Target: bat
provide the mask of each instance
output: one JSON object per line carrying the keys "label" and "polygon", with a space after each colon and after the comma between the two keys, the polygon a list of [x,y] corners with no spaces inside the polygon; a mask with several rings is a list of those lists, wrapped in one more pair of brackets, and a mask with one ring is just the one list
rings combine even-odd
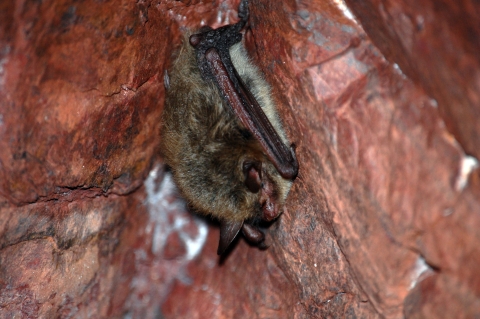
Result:
{"label": "bat", "polygon": [[187,33],[169,72],[165,74],[166,97],[162,118],[162,148],[165,162],[171,169],[175,183],[188,203],[196,212],[216,218],[220,223],[220,238],[217,254],[222,255],[241,230],[245,238],[252,244],[265,248],[265,235],[257,226],[262,221],[271,222],[282,213],[286,199],[299,168],[294,145],[289,143],[272,98],[271,89],[256,66],[251,61],[243,44],[241,31],[245,26],[249,17],[248,1],[242,0],[238,12],[240,22],[215,29],[204,27],[195,33]]}

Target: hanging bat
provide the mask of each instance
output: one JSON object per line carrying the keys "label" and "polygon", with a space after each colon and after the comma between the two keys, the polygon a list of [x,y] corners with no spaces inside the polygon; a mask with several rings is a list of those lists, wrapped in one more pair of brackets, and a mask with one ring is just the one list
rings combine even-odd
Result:
{"label": "hanging bat", "polygon": [[170,71],[165,76],[166,98],[163,114],[162,143],[166,165],[170,166],[177,186],[190,205],[197,212],[217,218],[220,222],[220,240],[217,253],[222,255],[241,230],[248,241],[259,246],[264,246],[264,235],[257,226],[260,221],[272,221],[281,214],[292,183],[299,170],[294,146],[290,145],[276,111],[269,86],[256,66],[252,64],[242,43],[242,31],[248,19],[248,2],[244,0],[240,5],[238,13],[240,19],[238,23],[214,29],[205,26],[198,32],[186,36]]}

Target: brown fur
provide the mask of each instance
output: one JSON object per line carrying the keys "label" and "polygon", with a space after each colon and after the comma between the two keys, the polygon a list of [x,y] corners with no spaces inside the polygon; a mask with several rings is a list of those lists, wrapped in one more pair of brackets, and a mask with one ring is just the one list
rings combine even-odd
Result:
{"label": "brown fur", "polygon": [[[162,138],[165,161],[171,167],[175,181],[184,197],[200,213],[213,216],[224,221],[241,221],[261,218],[260,192],[252,194],[245,185],[245,178],[242,167],[244,160],[252,160],[260,162],[273,183],[278,205],[283,207],[292,182],[282,178],[263,152],[259,144],[235,117],[229,106],[221,98],[216,86],[203,80],[199,71],[193,49],[188,42],[187,35],[170,72],[163,115],[163,134]],[[255,66],[251,64],[241,43],[237,44],[230,48],[233,63],[242,78],[259,103],[284,142],[289,145],[273,104],[269,87]]]}

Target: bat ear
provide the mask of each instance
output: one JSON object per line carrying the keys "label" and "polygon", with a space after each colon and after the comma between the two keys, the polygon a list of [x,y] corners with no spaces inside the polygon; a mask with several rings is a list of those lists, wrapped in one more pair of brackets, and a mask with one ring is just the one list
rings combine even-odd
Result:
{"label": "bat ear", "polygon": [[222,221],[220,227],[220,238],[217,253],[219,255],[223,254],[225,251],[235,238],[239,232],[243,225],[243,221]]}
{"label": "bat ear", "polygon": [[245,186],[253,193],[257,193],[260,189],[262,186],[261,166],[261,162],[257,162],[245,161],[243,164],[243,172],[245,176]]}

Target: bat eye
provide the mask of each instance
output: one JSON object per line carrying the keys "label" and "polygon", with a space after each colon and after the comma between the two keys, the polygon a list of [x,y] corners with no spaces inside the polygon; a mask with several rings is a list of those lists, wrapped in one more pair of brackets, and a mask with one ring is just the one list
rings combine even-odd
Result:
{"label": "bat eye", "polygon": [[245,178],[245,186],[253,193],[257,193],[260,189],[262,187],[262,183],[260,174],[261,170],[261,164],[262,163],[245,161],[243,164],[243,171]]}
{"label": "bat eye", "polygon": [[246,129],[239,129],[239,131],[243,138],[247,139],[247,140],[252,138],[252,134]]}

